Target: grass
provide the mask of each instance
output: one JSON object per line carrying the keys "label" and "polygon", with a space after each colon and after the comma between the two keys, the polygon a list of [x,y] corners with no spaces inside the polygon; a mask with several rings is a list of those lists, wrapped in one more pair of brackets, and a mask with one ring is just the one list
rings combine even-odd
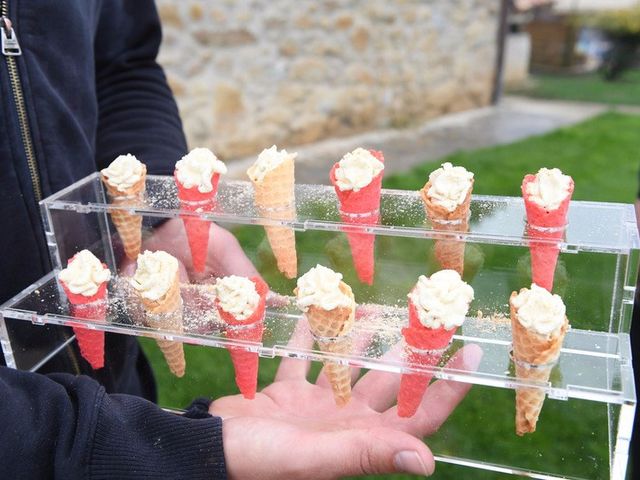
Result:
{"label": "grass", "polygon": [[[438,434],[425,440],[439,455],[459,455],[498,463],[506,458],[514,466],[538,468],[589,478],[603,478],[608,476],[606,409],[603,404],[574,400],[568,401],[546,400],[537,433],[521,439],[513,434],[513,390],[476,386]],[[474,193],[517,196],[522,176],[543,166],[557,166],[574,178],[576,186],[574,198],[578,200],[609,201],[630,203],[635,200],[640,146],[640,117],[611,113],[607,113],[582,124],[509,145],[469,152],[460,152],[441,160],[464,166],[475,173]],[[183,380],[172,377],[153,341],[142,339],[143,348],[152,360],[158,380],[161,405],[184,406],[197,395],[216,397],[236,393],[231,365],[226,350],[185,346],[189,372]],[[586,329],[608,315],[610,291],[603,288],[613,275],[612,264],[606,255],[581,255],[561,255],[561,266],[557,273],[559,286],[566,289],[568,311],[572,312],[572,323]],[[473,283],[478,298],[493,295],[502,297],[527,281],[528,252],[516,248],[485,245],[468,251],[470,265],[465,266],[465,279]],[[379,237],[376,246],[378,258],[399,266],[384,289],[362,288],[349,268],[344,269],[345,280],[354,286],[356,298],[394,297],[409,287],[419,273],[436,269],[422,240]],[[301,262],[310,264],[321,258],[329,265],[350,264],[348,248],[343,235],[330,232],[298,233],[297,246]],[[277,273],[261,228],[243,227],[234,231],[245,249],[273,288],[284,293],[291,290],[293,283],[285,280]],[[440,162],[422,164],[408,172],[387,178],[384,183],[386,188],[417,189],[423,185],[427,176]],[[503,478],[497,474],[439,463],[434,479],[476,478]],[[261,359],[259,384],[264,386],[270,383],[280,360]],[[395,480],[417,478],[407,475],[388,476]]]}
{"label": "grass", "polygon": [[610,82],[604,81],[600,75],[595,73],[576,75],[561,75],[539,74],[531,76],[529,85],[512,89],[510,93],[516,93],[538,98],[604,103],[609,104],[640,105],[640,70],[632,70],[627,72],[618,81]]}

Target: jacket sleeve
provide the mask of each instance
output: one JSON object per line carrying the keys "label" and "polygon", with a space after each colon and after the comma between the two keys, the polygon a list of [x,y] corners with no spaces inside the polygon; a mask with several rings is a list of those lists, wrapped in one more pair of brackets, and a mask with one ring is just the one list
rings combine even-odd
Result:
{"label": "jacket sleeve", "polygon": [[54,374],[47,376],[0,367],[0,416],[2,423],[0,430],[0,470],[2,478],[119,479],[215,479],[226,478],[222,441],[221,419],[207,415],[203,404],[183,416],[165,412],[146,400],[126,395],[107,395],[102,387],[88,377]]}
{"label": "jacket sleeve", "polygon": [[99,117],[96,141],[96,159],[98,168],[105,168],[117,155],[131,153],[139,157],[147,166],[149,172],[155,174],[173,174],[175,162],[186,152],[187,148],[176,104],[161,67],[157,64],[156,59],[161,39],[161,29],[157,12],[153,0],[103,0],[99,17],[94,45],[96,83]]}

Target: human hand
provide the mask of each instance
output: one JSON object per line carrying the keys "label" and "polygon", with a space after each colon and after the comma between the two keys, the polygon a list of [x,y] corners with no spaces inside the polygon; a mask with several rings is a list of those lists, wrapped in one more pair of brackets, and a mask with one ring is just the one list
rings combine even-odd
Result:
{"label": "human hand", "polygon": [[[353,475],[405,472],[429,476],[435,469],[433,455],[420,438],[435,433],[467,393],[471,385],[441,380],[435,382],[428,388],[417,414],[410,418],[398,418],[395,405],[401,375],[371,370],[353,385],[351,401],[343,408],[336,407],[331,389],[322,371],[315,385],[307,381],[309,362],[286,358],[282,361],[274,382],[257,394],[254,400],[246,400],[240,395],[224,397],[212,402],[209,412],[223,418],[223,441],[229,479],[330,479]],[[476,370],[483,352],[477,345],[468,345],[458,351],[448,363],[449,367],[462,370]],[[397,357],[400,351],[396,350],[388,355]],[[354,378],[360,373],[354,368]]]}
{"label": "human hand", "polygon": [[209,278],[231,275],[236,275],[248,277],[259,276],[257,271],[242,249],[234,235],[225,229],[212,222],[210,227],[209,250],[205,271],[201,273],[193,271],[190,251],[182,219],[173,218],[154,229],[153,234],[144,240],[142,250],[163,250],[177,258],[191,282],[200,282]]}

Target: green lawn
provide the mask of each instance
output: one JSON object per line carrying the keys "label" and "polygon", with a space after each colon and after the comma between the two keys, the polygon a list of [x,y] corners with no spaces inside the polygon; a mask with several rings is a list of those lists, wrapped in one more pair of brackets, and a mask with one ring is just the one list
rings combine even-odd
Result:
{"label": "green lawn", "polygon": [[[509,145],[469,152],[456,153],[440,161],[425,164],[385,180],[386,188],[417,189],[423,185],[428,174],[443,160],[464,166],[475,173],[474,194],[519,195],[519,186],[524,173],[535,171],[542,166],[557,166],[574,178],[576,186],[574,199],[632,203],[637,189],[640,145],[640,117],[609,113],[579,125]],[[426,441],[441,454],[461,454],[498,462],[507,454],[514,464],[524,465],[537,455],[543,458],[549,468],[591,478],[602,478],[608,474],[606,411],[602,404],[572,400],[567,402],[547,399],[536,434],[519,439],[513,433],[513,390],[476,387],[439,433]],[[195,396],[219,396],[236,393],[230,360],[225,350],[186,346],[188,367],[186,378],[176,379],[171,376],[154,342],[142,339],[143,347],[152,360],[159,384],[161,405],[185,406]],[[606,302],[609,292],[600,287],[612,277],[611,262],[604,256],[587,257],[580,255],[562,256],[557,276],[560,289],[567,289],[568,311],[572,312],[572,323],[587,329],[607,312]],[[481,285],[493,285],[503,296],[527,281],[527,251],[506,247],[481,246],[471,250],[466,255],[475,268],[465,267],[465,280],[472,282],[477,292]],[[401,289],[407,288],[419,272],[435,269],[421,240],[378,238],[376,247],[378,258],[389,258],[402,267],[393,277]],[[243,227],[234,231],[248,253],[273,288],[284,293],[291,290],[293,282],[285,280],[277,273],[260,227]],[[320,256],[329,264],[342,263],[341,257],[348,251],[343,235],[330,232],[318,232],[314,234],[300,233],[297,238],[299,257],[308,263]],[[503,478],[497,474],[439,463],[434,479]],[[279,360],[261,359],[259,381],[261,386],[268,384],[274,375]],[[353,285],[358,299],[387,293],[358,285],[352,271],[344,271],[346,281]],[[399,479],[418,478],[404,475],[388,477]],[[580,292],[580,298],[570,297],[575,290]],[[591,282],[579,283],[584,278],[594,278]],[[552,448],[555,455],[547,455]]]}
{"label": "green lawn", "polygon": [[595,73],[576,75],[561,75],[539,74],[530,76],[530,85],[513,89],[509,93],[523,94],[531,97],[562,100],[567,100],[613,104],[640,105],[640,70],[630,70],[618,80],[613,82],[604,81],[601,76]]}

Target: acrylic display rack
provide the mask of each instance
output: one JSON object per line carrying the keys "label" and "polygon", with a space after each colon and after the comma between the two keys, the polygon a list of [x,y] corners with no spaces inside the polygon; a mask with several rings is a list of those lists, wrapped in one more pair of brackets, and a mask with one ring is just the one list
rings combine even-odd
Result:
{"label": "acrylic display rack", "polygon": [[[407,322],[406,302],[400,295],[393,301],[359,303],[353,334],[356,350],[348,355],[331,354],[309,346],[309,333],[304,316],[297,309],[289,291],[273,292],[268,300],[265,335],[261,344],[225,339],[224,328],[213,308],[213,293],[210,284],[183,285],[184,331],[179,333],[148,328],[141,322],[144,312],[125,279],[115,274],[109,286],[109,309],[105,323],[71,317],[67,300],[55,277],[74,251],[89,247],[116,272],[117,268],[112,242],[115,232],[107,214],[115,208],[107,202],[98,174],[94,174],[43,201],[42,210],[51,255],[57,265],[53,271],[0,307],[3,318],[23,320],[38,324],[78,326],[123,334],[161,338],[214,347],[240,346],[270,358],[277,356],[344,363],[365,368],[399,373],[428,372],[439,378],[507,389],[528,386],[542,388],[552,400],[578,399],[607,404],[615,411],[610,427],[610,478],[623,479],[627,461],[626,453],[636,403],[629,336],[630,318],[634,297],[639,244],[633,207],[629,205],[574,201],[571,205],[565,239],[559,245],[562,253],[605,255],[616,265],[610,284],[611,308],[609,317],[599,320],[599,329],[571,328],[565,339],[555,375],[545,385],[518,380],[510,366],[511,328],[509,318],[490,309],[469,317],[454,337],[450,352],[466,344],[478,344],[485,354],[478,370],[473,372],[458,370],[443,366],[427,367],[409,364],[399,355],[389,353],[402,351],[401,329]],[[528,239],[525,234],[524,207],[521,198],[472,196],[470,232],[438,232],[426,225],[423,205],[418,193],[413,191],[383,190],[380,223],[373,225],[349,225],[341,222],[333,188],[315,185],[296,185],[296,216],[292,221],[263,218],[254,207],[252,187],[248,182],[220,182],[215,211],[206,213],[180,211],[173,177],[148,176],[146,200],[128,210],[152,222],[160,218],[196,216],[228,225],[287,226],[305,235],[320,231],[340,233],[353,232],[425,240],[463,240],[469,244],[494,245],[527,249]],[[86,244],[72,245],[66,227],[70,216],[90,215],[97,233],[84,240]],[[9,366],[20,367],[13,357],[7,331],[0,321],[0,338]],[[517,469],[472,464],[477,467],[514,473],[526,473]],[[526,472],[536,478],[560,478],[553,474]],[[447,462],[469,464],[463,459],[442,457]],[[499,303],[507,315],[506,298]]]}

